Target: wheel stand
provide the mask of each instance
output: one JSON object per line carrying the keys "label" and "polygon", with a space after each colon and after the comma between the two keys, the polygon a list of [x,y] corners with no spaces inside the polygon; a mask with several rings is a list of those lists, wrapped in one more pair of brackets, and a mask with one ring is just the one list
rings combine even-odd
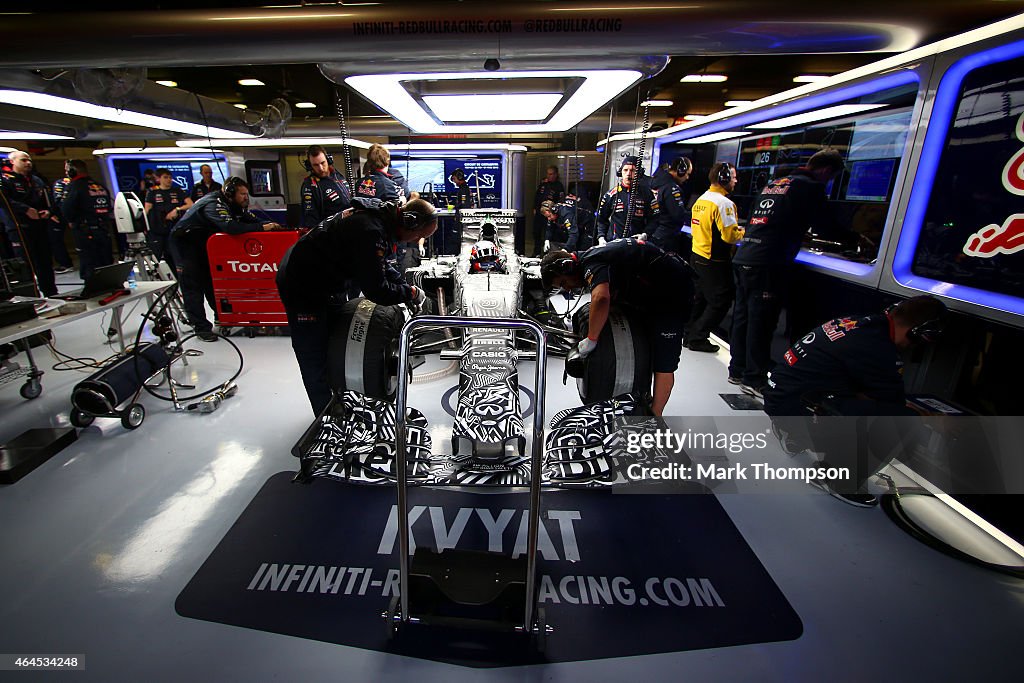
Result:
{"label": "wheel stand", "polygon": [[537,607],[536,564],[540,517],[546,366],[546,334],[540,325],[530,320],[420,316],[406,323],[400,335],[399,350],[399,368],[407,367],[410,359],[410,340],[414,329],[425,326],[527,330],[537,339],[533,444],[531,456],[530,501],[526,554],[518,558],[490,552],[449,549],[439,552],[420,547],[410,557],[409,504],[405,422],[407,405],[408,379],[405,373],[399,373],[396,403],[397,490],[400,557],[399,595],[393,597],[384,616],[390,637],[407,624],[421,624],[528,634],[538,651],[545,651],[547,634],[552,630],[546,623],[544,610]]}

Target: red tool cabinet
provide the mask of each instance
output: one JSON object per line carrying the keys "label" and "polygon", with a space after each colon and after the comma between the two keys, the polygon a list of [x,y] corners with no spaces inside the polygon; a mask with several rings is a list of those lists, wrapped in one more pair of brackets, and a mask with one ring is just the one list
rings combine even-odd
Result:
{"label": "red tool cabinet", "polygon": [[237,235],[215,234],[206,242],[215,297],[217,318],[222,326],[268,326],[287,325],[285,310],[279,296],[275,281],[279,263],[286,252],[299,238],[299,231],[256,232]]}

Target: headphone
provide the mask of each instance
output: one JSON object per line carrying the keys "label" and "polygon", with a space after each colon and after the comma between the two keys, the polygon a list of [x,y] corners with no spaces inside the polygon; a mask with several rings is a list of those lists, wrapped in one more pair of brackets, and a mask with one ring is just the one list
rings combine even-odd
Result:
{"label": "headphone", "polygon": [[[909,329],[906,334],[907,338],[914,343],[933,343],[941,336],[945,328],[944,319],[947,310],[944,303],[940,312],[934,317],[924,321]],[[891,317],[892,313],[899,304],[893,304],[885,309],[885,313]]]}
{"label": "headphone", "polygon": [[542,267],[542,283],[545,288],[550,290],[552,286],[551,279],[556,276],[565,275],[572,275],[576,267],[577,261],[571,255],[557,259]]}
{"label": "headphone", "polygon": [[[312,173],[313,171],[312,165],[309,160],[309,156],[308,154],[303,157],[301,162],[303,166],[308,173]],[[332,154],[325,151],[324,153],[329,166],[334,166],[334,159]]]}
{"label": "headphone", "polygon": [[236,176],[233,176],[226,179],[222,187],[222,192],[227,199],[232,199],[241,185],[245,183],[244,179]]}
{"label": "headphone", "polygon": [[405,209],[394,201],[385,201],[380,203],[380,210],[386,213],[396,214],[400,219],[405,230],[410,231],[414,231],[435,221],[437,217],[435,212],[423,213],[415,209]]}
{"label": "headphone", "polygon": [[78,176],[78,172],[75,166],[69,162],[71,161],[65,161],[65,175],[69,180],[73,180]]}
{"label": "headphone", "polygon": [[724,162],[718,171],[716,179],[716,183],[724,187],[732,181],[732,171],[735,167],[727,162]]}
{"label": "headphone", "polygon": [[678,157],[669,164],[669,170],[680,175],[684,176],[693,171],[693,163],[686,157]]}
{"label": "headphone", "polygon": [[450,178],[460,181],[465,180],[465,172],[461,169],[456,169],[451,173]]}

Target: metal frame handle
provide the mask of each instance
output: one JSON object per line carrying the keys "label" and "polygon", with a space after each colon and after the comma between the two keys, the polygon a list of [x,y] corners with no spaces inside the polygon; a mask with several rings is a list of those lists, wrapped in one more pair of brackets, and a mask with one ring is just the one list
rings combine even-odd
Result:
{"label": "metal frame handle", "polygon": [[[543,444],[547,346],[547,334],[540,324],[529,320],[498,318],[454,318],[441,316],[416,316],[404,325],[399,337],[399,369],[407,367],[409,362],[411,333],[416,328],[426,326],[526,330],[532,332],[538,343],[535,370],[535,395],[533,441],[531,457],[530,512],[528,531],[525,621],[524,629],[531,630],[534,612],[536,573],[536,559],[540,518],[540,493]],[[409,540],[407,463],[405,426],[408,388],[406,373],[400,371],[396,400],[396,435],[400,561],[400,616],[402,621],[408,621]]]}

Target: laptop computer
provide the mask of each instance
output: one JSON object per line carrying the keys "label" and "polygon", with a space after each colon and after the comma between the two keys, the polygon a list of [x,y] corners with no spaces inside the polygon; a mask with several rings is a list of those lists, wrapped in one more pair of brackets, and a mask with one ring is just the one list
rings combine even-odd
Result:
{"label": "laptop computer", "polygon": [[58,297],[67,300],[83,300],[105,295],[124,288],[124,284],[135,265],[135,261],[127,261],[105,266],[97,267],[86,281],[81,291]]}

